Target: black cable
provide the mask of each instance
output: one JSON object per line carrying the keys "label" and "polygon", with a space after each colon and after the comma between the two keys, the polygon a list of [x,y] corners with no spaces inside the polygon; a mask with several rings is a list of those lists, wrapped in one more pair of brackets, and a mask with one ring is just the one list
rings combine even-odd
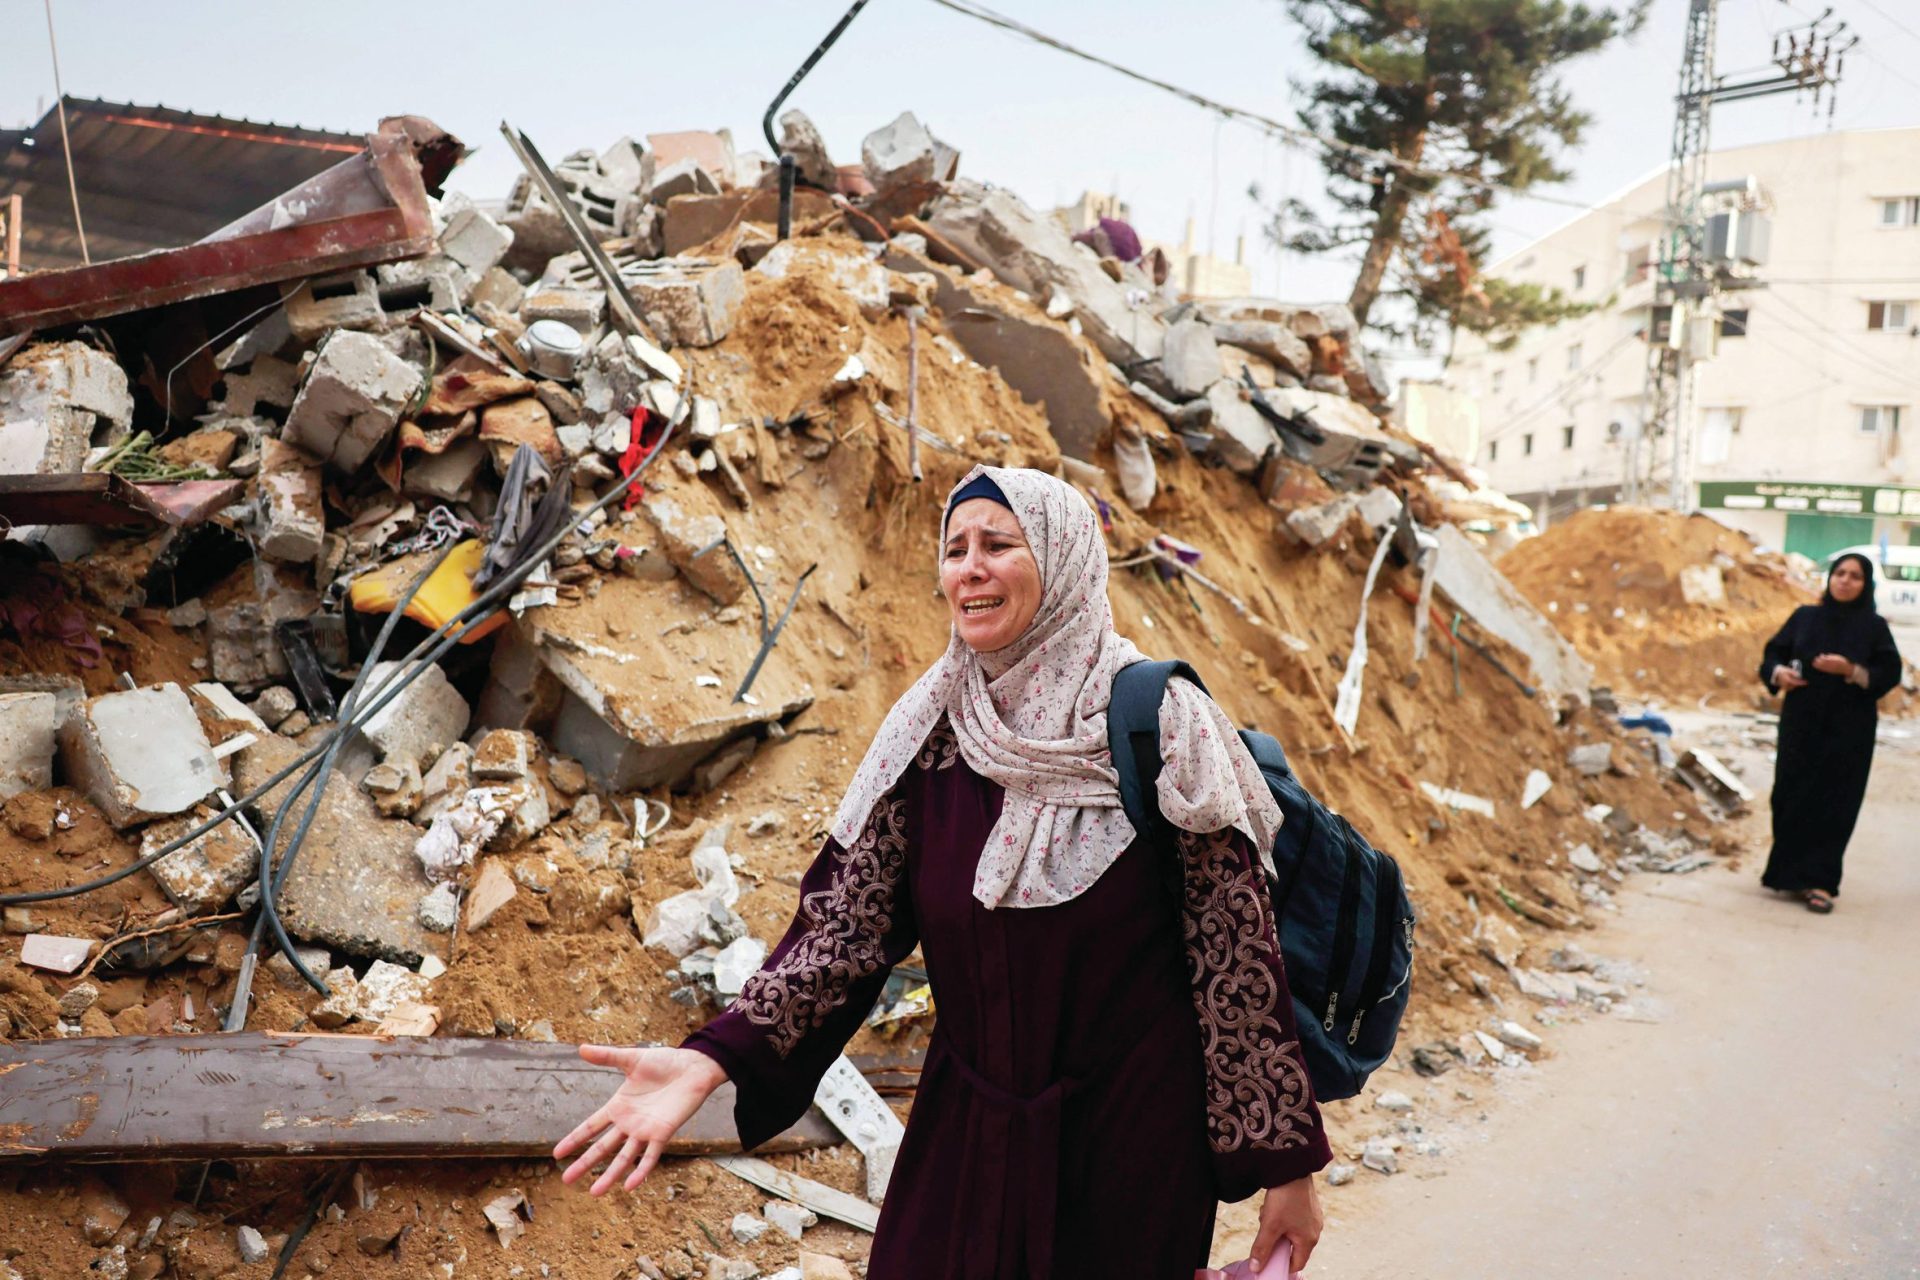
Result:
{"label": "black cable", "polygon": [[824,39],[793,74],[768,107],[763,119],[763,132],[774,156],[782,155],[783,149],[773,133],[774,115],[791,93],[836,42],[869,0],[856,0],[830,31]]}
{"label": "black cable", "polygon": [[357,706],[351,718],[338,721],[334,733],[308,749],[245,796],[160,849],[116,871],[78,885],[32,893],[0,895],[0,906],[27,905],[75,896],[117,883],[180,849],[262,797],[287,778],[325,753],[336,735],[361,726],[424,672],[424,665],[413,665],[438,641],[439,645],[425,664],[429,665],[453,646],[467,626],[489,616],[578,525],[623,496],[665,448],[688,402],[683,396],[681,413],[671,420],[656,447],[640,461],[633,472],[551,538],[539,555],[505,576],[415,646],[369,697],[374,699],[363,712]]}

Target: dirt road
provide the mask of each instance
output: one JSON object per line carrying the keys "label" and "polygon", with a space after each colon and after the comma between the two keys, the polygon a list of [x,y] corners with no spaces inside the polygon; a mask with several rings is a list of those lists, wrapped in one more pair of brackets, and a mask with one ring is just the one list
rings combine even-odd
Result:
{"label": "dirt road", "polygon": [[1882,741],[1838,910],[1822,919],[1759,889],[1771,757],[1755,750],[1739,754],[1758,798],[1757,847],[1738,870],[1639,879],[1618,920],[1588,941],[1589,950],[1645,964],[1657,1023],[1598,1018],[1547,1033],[1556,1055],[1444,1139],[1450,1151],[1386,1179],[1363,1170],[1356,1184],[1328,1191],[1329,1229],[1311,1270],[1312,1280],[1666,1277],[1920,1277],[1920,851],[1920,728],[1900,726],[1910,737]]}

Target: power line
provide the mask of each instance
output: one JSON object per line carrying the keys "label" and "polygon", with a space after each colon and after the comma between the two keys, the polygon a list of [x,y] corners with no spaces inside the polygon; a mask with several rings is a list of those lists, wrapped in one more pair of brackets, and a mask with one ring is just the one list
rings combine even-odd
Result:
{"label": "power line", "polygon": [[1862,5],[1916,41],[1920,41],[1920,32],[1902,22],[1880,7],[1872,0],[1859,0]]}
{"label": "power line", "polygon": [[[1920,375],[1913,371],[1905,372],[1897,371],[1894,366],[1881,364],[1878,357],[1826,328],[1823,321],[1783,296],[1775,295],[1779,302],[1814,326],[1812,331],[1801,330],[1789,325],[1782,325],[1791,331],[1812,339],[1826,347],[1830,353],[1845,356],[1852,359],[1878,376],[1890,378],[1896,381],[1910,380]],[[1834,349],[1831,343],[1836,343],[1845,350]]]}
{"label": "power line", "polygon": [[1410,174],[1455,181],[1469,187],[1591,212],[1605,207],[1565,198],[1537,193],[1450,170],[1438,170],[1421,166],[1385,151],[1349,143],[1222,102],[1083,50],[970,0],[930,0],[934,4],[1013,33],[1073,57],[1110,70],[1173,95],[1202,108],[1300,146],[1315,145],[1376,161]]}
{"label": "power line", "polygon": [[1534,415],[1558,402],[1564,394],[1571,392],[1583,382],[1604,372],[1617,356],[1631,344],[1640,341],[1638,332],[1629,332],[1575,374],[1563,380],[1530,405],[1505,421],[1496,429],[1483,435],[1482,444],[1496,442],[1532,419]]}
{"label": "power line", "polygon": [[57,111],[71,200],[84,265],[92,265],[81,215],[64,103],[64,93],[61,82],[52,4],[52,0],[44,0],[53,72],[55,82]]}

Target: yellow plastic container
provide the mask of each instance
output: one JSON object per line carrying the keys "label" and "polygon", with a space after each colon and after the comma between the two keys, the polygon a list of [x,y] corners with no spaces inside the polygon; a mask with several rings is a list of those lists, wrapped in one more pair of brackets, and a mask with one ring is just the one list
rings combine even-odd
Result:
{"label": "yellow plastic container", "polygon": [[[406,609],[406,615],[436,630],[469,606],[477,596],[471,581],[483,561],[486,546],[478,539],[461,541],[426,581]],[[349,601],[355,610],[370,613],[390,613],[396,606],[421,566],[409,556],[356,579],[349,590]],[[503,609],[477,624],[463,629],[458,643],[473,644],[503,626],[510,615]]]}

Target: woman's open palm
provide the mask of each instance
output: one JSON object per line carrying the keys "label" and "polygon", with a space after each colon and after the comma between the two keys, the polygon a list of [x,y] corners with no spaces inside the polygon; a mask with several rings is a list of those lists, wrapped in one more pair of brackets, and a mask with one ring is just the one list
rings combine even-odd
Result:
{"label": "woman's open palm", "polygon": [[591,1195],[602,1196],[625,1175],[626,1190],[636,1189],[656,1165],[668,1141],[726,1078],[719,1066],[704,1054],[679,1048],[625,1048],[581,1044],[580,1057],[593,1064],[618,1068],[626,1077],[613,1096],[555,1146],[554,1157],[558,1162],[585,1148],[561,1176],[564,1183],[572,1184],[605,1159],[607,1166],[590,1188]]}

